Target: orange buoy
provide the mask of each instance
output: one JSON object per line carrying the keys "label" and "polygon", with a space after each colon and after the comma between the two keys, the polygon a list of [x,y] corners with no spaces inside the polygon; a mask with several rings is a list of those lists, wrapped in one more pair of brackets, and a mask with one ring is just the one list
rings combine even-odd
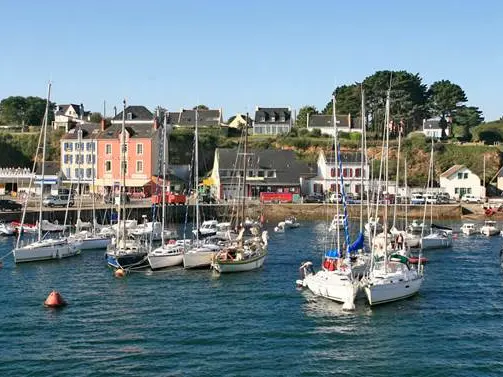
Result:
{"label": "orange buoy", "polygon": [[120,268],[116,270],[114,274],[116,278],[124,277],[125,275],[125,270],[121,268]]}
{"label": "orange buoy", "polygon": [[62,297],[58,291],[53,290],[44,302],[44,306],[54,308],[62,307],[66,305],[67,304],[65,300]]}

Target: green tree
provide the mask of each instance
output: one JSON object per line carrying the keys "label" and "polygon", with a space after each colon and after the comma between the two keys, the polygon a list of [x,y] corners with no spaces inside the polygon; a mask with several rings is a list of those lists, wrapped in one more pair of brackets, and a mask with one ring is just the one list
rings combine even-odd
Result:
{"label": "green tree", "polygon": [[300,108],[297,116],[295,126],[298,128],[306,128],[307,126],[307,120],[308,114],[316,114],[318,113],[316,107],[312,106],[302,106],[304,107]]}
{"label": "green tree", "polygon": [[463,131],[462,139],[466,140],[471,139],[471,129],[481,124],[484,120],[482,112],[478,107],[472,106],[461,106],[456,109],[453,115],[453,122],[454,124],[462,127]]}
{"label": "green tree", "polygon": [[[432,114],[439,116],[442,120],[446,120],[447,117],[451,117],[456,109],[460,107],[463,103],[467,101],[466,95],[462,88],[458,85],[453,83],[448,80],[435,81],[430,87],[429,92],[429,106]],[[445,127],[442,131],[443,137],[445,137]],[[441,123],[445,124],[448,122],[443,122]]]}
{"label": "green tree", "polygon": [[[350,114],[355,117],[360,115],[361,109],[361,88],[360,84],[356,83],[352,85],[346,85],[340,86],[335,89],[334,93],[336,97],[336,114]],[[332,114],[332,99],[326,105],[322,113],[325,114]]]}
{"label": "green tree", "polygon": [[[41,125],[43,120],[46,106],[46,100],[42,98],[30,96],[28,97],[16,96],[12,96],[2,100],[0,103],[0,122],[4,124],[15,124],[24,126],[27,125]],[[50,103],[48,118],[49,123],[54,120],[54,115],[53,111],[54,107],[54,103]]]}
{"label": "green tree", "polygon": [[192,109],[194,110],[198,109],[199,110],[209,110],[208,106],[201,104],[196,106]]}
{"label": "green tree", "polygon": [[90,122],[95,123],[100,123],[103,118],[102,114],[98,112],[93,112],[90,117]]}

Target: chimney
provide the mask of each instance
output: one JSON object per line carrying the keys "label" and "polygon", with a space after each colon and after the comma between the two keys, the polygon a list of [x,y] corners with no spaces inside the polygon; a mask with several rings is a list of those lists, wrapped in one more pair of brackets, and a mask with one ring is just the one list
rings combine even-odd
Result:
{"label": "chimney", "polygon": [[351,119],[351,115],[349,112],[348,117],[348,126],[351,131],[352,126]]}
{"label": "chimney", "polygon": [[117,115],[117,108],[118,107],[114,106],[114,117],[118,116]]}
{"label": "chimney", "polygon": [[103,118],[100,123],[101,132],[102,130],[103,132],[106,128],[106,120]]}
{"label": "chimney", "polygon": [[157,115],[156,117],[154,117],[153,129],[156,130],[159,128],[159,123]]}
{"label": "chimney", "polygon": [[306,128],[309,128],[309,123],[310,113],[308,111],[307,115],[306,126]]}

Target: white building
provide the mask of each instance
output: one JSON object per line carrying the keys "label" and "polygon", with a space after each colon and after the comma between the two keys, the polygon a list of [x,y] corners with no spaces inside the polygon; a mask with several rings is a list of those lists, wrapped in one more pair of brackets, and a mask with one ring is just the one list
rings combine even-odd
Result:
{"label": "white building", "polygon": [[84,111],[84,108],[82,104],[80,106],[75,104],[67,104],[63,105],[57,105],[54,112],[55,118],[52,125],[54,129],[63,128],[67,132],[73,127],[77,124],[81,124],[85,122],[90,120],[91,113],[88,111]]}
{"label": "white building", "polygon": [[[438,139],[442,138],[442,129],[440,126],[440,118],[434,118],[430,119],[423,119],[423,132],[427,138],[428,137]],[[447,124],[445,131],[446,138],[450,136],[449,124]]]}
{"label": "white building", "polygon": [[[70,130],[60,139],[61,155],[61,169],[64,179],[64,183],[76,185],[79,181],[79,176],[83,193],[90,191],[97,174],[97,143],[96,138],[101,129],[100,125],[96,124],[84,124]],[[81,133],[79,140],[79,132]]]}
{"label": "white building", "polygon": [[280,108],[274,108],[256,107],[253,129],[253,135],[271,135],[286,134],[291,131],[292,123],[292,112],[290,107]]}
{"label": "white building", "polygon": [[449,194],[451,198],[460,199],[465,194],[471,194],[477,197],[484,198],[485,196],[485,187],[481,183],[481,179],[464,165],[454,165],[440,175],[440,185],[442,189]]}
{"label": "white building", "polygon": [[[345,193],[362,194],[362,177],[364,189],[369,181],[369,169],[368,165],[364,165],[362,172],[361,154],[352,152],[350,153],[341,153],[342,172],[340,172],[344,183]],[[310,194],[317,193],[336,192],[337,184],[341,184],[337,172],[338,168],[335,163],[335,154],[332,152],[325,154],[325,152],[321,151],[318,158],[317,165],[317,175],[310,179],[309,188]]]}

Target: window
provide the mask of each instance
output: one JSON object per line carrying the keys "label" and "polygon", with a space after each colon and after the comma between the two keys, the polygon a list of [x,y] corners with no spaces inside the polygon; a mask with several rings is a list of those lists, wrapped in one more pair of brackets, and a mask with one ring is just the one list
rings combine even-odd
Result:
{"label": "window", "polygon": [[86,162],[88,163],[92,163],[92,159],[93,155],[89,154],[86,156]]}
{"label": "window", "polygon": [[273,170],[268,170],[267,173],[267,177],[270,178],[274,178],[276,176],[276,172]]}
{"label": "window", "polygon": [[468,173],[464,173],[464,179],[468,179]]}
{"label": "window", "polygon": [[361,177],[361,168],[356,168],[355,171],[355,177]]}
{"label": "window", "polygon": [[316,183],[313,185],[313,189],[314,193],[318,193],[322,194],[323,192],[323,184]]}
{"label": "window", "polygon": [[331,184],[330,187],[330,191],[332,192],[336,192],[337,188],[337,185],[335,184]]}
{"label": "window", "polygon": [[67,151],[72,151],[73,149],[73,143],[67,143],[69,142],[65,143],[64,144],[64,150]]}
{"label": "window", "polygon": [[143,161],[136,161],[136,172],[139,173],[143,173]]}
{"label": "window", "polygon": [[73,156],[72,155],[68,155],[68,163],[71,164],[73,163]]}
{"label": "window", "polygon": [[86,171],[86,178],[92,178],[92,170],[91,168],[87,168]]}
{"label": "window", "polygon": [[273,116],[275,115],[271,116],[271,122],[275,122],[276,120],[275,116]]}
{"label": "window", "polygon": [[121,169],[124,174],[127,174],[128,169],[128,165],[127,161],[122,161],[121,165]]}
{"label": "window", "polygon": [[262,122],[265,122],[265,117],[263,114],[260,118],[261,123]]}
{"label": "window", "polygon": [[455,188],[455,194],[459,194],[460,190],[459,188]]}
{"label": "window", "polygon": [[110,160],[106,160],[108,161],[105,161],[105,172],[109,172],[108,173],[112,171],[112,164]]}
{"label": "window", "polygon": [[132,114],[133,113],[129,112],[127,114],[127,120],[132,120]]}
{"label": "window", "polygon": [[71,176],[71,170],[70,168],[66,168],[65,172],[65,176],[68,178],[72,177]]}
{"label": "window", "polygon": [[247,176],[249,177],[253,177],[254,175],[254,171],[252,170],[248,170],[247,172]]}
{"label": "window", "polygon": [[458,179],[463,179],[463,173],[458,173],[457,176]]}
{"label": "window", "polygon": [[336,171],[336,169],[335,168],[331,168],[330,175],[331,177],[335,177]]}
{"label": "window", "polygon": [[[472,189],[471,188],[467,188],[466,191],[466,193],[471,194],[472,193]],[[466,172],[465,174],[467,174]]]}
{"label": "window", "polygon": [[105,154],[109,155],[112,154],[112,145],[110,144],[106,144],[105,149]]}
{"label": "window", "polygon": [[265,174],[264,170],[259,170],[258,173],[258,177],[264,177],[265,175]]}
{"label": "window", "polygon": [[87,142],[86,145],[86,150],[89,151],[93,150],[93,143],[91,142]]}
{"label": "window", "polygon": [[79,169],[77,168],[76,167],[74,171],[75,173],[75,178],[78,178],[79,176]]}
{"label": "window", "polygon": [[82,168],[80,168],[80,178],[84,178],[84,169]]}
{"label": "window", "polygon": [[143,155],[143,145],[144,144],[140,143],[136,145],[136,154],[139,155]]}
{"label": "window", "polygon": [[279,120],[281,121],[279,122],[285,122],[285,116],[283,115],[281,115]]}

